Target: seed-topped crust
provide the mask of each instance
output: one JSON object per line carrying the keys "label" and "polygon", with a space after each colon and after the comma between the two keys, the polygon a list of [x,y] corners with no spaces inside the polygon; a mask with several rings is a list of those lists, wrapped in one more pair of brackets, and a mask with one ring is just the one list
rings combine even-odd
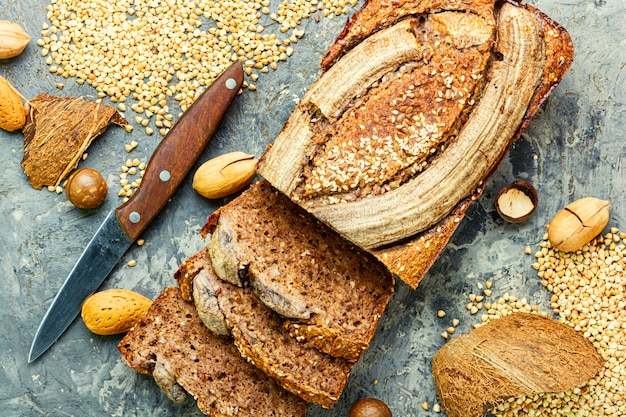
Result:
{"label": "seed-topped crust", "polygon": [[[455,12],[443,12],[424,17],[423,22],[417,19],[404,20],[401,25],[402,30],[414,32],[411,36],[419,57],[376,80],[369,89],[355,98],[340,117],[327,117],[328,123],[320,125],[321,114],[314,122],[312,142],[320,144],[315,150],[308,164],[304,165],[298,188],[291,194],[294,200],[301,201],[304,207],[358,200],[361,196],[382,194],[398,187],[427,167],[430,159],[456,138],[463,123],[483,85],[483,77],[488,61],[493,40],[494,25],[472,14]],[[319,104],[308,93],[304,99]],[[339,70],[335,66],[330,72]]]}
{"label": "seed-topped crust", "polygon": [[[306,153],[282,152],[292,144],[290,135],[279,135],[261,163],[259,172],[271,182],[277,181],[279,189],[298,202],[303,196],[298,187],[303,182],[304,193],[323,192],[325,199],[306,199],[299,203],[317,217],[363,248],[369,249],[394,243],[420,232],[442,220],[459,201],[468,195],[497,164],[522,121],[534,93],[541,80],[545,56],[539,27],[533,14],[506,2],[498,11],[497,42],[491,51],[491,27],[479,18],[463,16],[456,12],[440,13],[412,28],[415,43],[432,42],[433,53],[423,53],[427,63],[409,62],[417,66],[417,74],[397,75],[380,93],[377,87],[367,91],[366,103],[359,106],[360,114],[350,110],[338,121],[339,129],[327,129],[325,125],[330,116],[322,113],[319,117],[311,114],[309,124],[295,127],[313,133],[305,142]],[[369,57],[379,53],[374,46],[387,40],[391,43],[396,38],[395,31],[406,26],[404,21],[388,29],[378,32],[352,50],[335,65],[341,68],[346,62],[367,66]],[[316,97],[322,90],[330,97],[342,101],[341,94],[335,93],[335,66],[319,79],[299,104],[301,112],[307,112],[307,106],[314,106]],[[285,168],[286,162],[299,167],[289,187],[284,187]],[[420,172],[428,157],[445,143],[445,148]],[[485,85],[477,84],[488,61]],[[393,69],[394,61],[376,63]],[[413,97],[406,97],[411,87],[418,88]],[[457,78],[464,88],[458,89],[454,84]],[[467,36],[458,36],[459,30],[464,30]],[[444,64],[444,78],[438,70]],[[425,76],[424,84],[419,84],[420,76]],[[477,86],[478,90],[479,97],[472,96]],[[349,193],[351,198],[343,198],[343,193]],[[405,87],[403,92],[394,85]]]}

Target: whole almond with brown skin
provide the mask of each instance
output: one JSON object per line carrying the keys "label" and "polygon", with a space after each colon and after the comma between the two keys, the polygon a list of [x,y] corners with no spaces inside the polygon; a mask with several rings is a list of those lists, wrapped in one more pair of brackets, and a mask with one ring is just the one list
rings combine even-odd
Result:
{"label": "whole almond with brown skin", "polygon": [[151,300],[138,293],[124,289],[111,289],[94,293],[85,300],[82,306],[81,312],[81,316],[87,328],[92,332],[99,335],[113,335],[127,332],[139,319],[143,317],[152,304]]}
{"label": "whole almond with brown skin", "polygon": [[21,54],[31,39],[29,35],[23,30],[21,26],[16,23],[4,20],[0,20],[0,59],[5,59],[12,58]]}
{"label": "whole almond with brown skin", "polygon": [[548,227],[548,238],[553,247],[558,250],[565,252],[573,252],[580,249],[594,238],[601,233],[608,223],[610,216],[610,212],[611,204],[607,201],[592,197],[586,197],[573,202],[557,213],[551,221]]}
{"label": "whole almond with brown skin", "polygon": [[257,160],[254,156],[239,151],[235,151],[221,155],[207,161],[199,167],[194,175],[192,186],[198,193],[206,198],[213,199],[222,198],[241,190],[252,180],[256,173]]}
{"label": "whole almond with brown skin", "polygon": [[26,112],[21,97],[15,88],[4,77],[0,76],[0,128],[9,131],[15,131],[23,128],[26,120]]}

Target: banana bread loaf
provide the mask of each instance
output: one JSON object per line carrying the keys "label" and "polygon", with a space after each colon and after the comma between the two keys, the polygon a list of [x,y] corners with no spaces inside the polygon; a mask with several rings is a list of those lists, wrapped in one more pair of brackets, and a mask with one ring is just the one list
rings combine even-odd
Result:
{"label": "banana bread loaf", "polygon": [[207,251],[204,249],[183,263],[175,275],[180,287],[186,289],[181,293],[185,299],[194,301],[200,316],[208,327],[215,333],[222,335],[225,328],[234,338],[234,343],[244,357],[268,375],[274,378],[286,389],[307,401],[329,408],[338,400],[348,379],[353,363],[345,359],[333,357],[318,350],[291,337],[284,325],[286,320],[262,303],[253,293],[251,288],[237,287],[218,278],[213,271]]}
{"label": "banana bread loaf", "polygon": [[560,81],[572,62],[573,44],[566,30],[537,9],[520,1],[470,0],[366,0],[362,8],[349,21],[322,61],[323,73],[300,100],[279,134],[260,159],[258,173],[271,184],[349,240],[375,254],[394,273],[415,288],[457,228],[470,204],[482,194],[485,182],[497,167],[511,145],[520,135],[540,106]]}
{"label": "banana bread loaf", "polygon": [[216,274],[222,279],[238,286],[249,285],[258,298],[270,308],[288,319],[285,324],[293,336],[315,346],[323,352],[356,361],[368,347],[379,320],[393,291],[393,278],[384,266],[373,256],[342,238],[275,189],[266,181],[259,181],[238,197],[215,212],[203,229],[203,234],[211,233],[208,243],[209,255]]}
{"label": "banana bread loaf", "polygon": [[188,392],[197,400],[198,408],[204,413],[213,417],[247,416],[251,417],[266,416],[305,416],[307,404],[301,399],[287,392],[274,380],[248,362],[240,355],[231,338],[213,336],[200,320],[192,304],[184,302],[178,288],[170,287],[158,296],[145,316],[120,341],[118,348],[127,364],[138,372],[154,377],[155,381],[169,398],[177,402],[185,401]]}

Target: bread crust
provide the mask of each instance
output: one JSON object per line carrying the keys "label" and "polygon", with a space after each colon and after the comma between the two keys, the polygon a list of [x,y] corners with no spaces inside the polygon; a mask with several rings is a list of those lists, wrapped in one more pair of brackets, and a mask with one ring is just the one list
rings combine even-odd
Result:
{"label": "bread crust", "polygon": [[[451,213],[439,223],[406,241],[392,245],[371,250],[390,270],[411,287],[415,289],[449,242],[471,204],[481,196],[484,190],[484,184],[497,167],[486,175],[482,185],[477,187],[471,195],[458,203]],[[519,139],[541,106],[556,88],[570,68],[574,58],[574,48],[572,39],[566,29],[538,9],[530,5],[517,2],[519,7],[523,7],[535,14],[544,36],[546,60],[544,66],[544,75],[539,86],[535,91],[529,107],[520,127],[510,141],[509,147]],[[500,159],[504,158],[504,153]]]}

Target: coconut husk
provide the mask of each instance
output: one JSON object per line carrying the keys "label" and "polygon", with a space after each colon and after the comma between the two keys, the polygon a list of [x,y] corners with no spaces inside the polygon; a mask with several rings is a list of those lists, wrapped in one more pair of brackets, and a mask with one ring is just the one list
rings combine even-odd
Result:
{"label": "coconut husk", "polygon": [[57,97],[45,94],[41,94],[29,101],[30,108],[23,131],[24,135],[24,156],[21,164],[33,188],[40,189],[44,186],[58,186],[78,164],[83,155],[94,139],[105,131],[111,122],[122,126],[129,124],[113,107],[98,103],[70,97]]}
{"label": "coconut husk", "polygon": [[494,320],[461,336],[453,338],[442,347],[433,358],[432,370],[436,387],[442,406],[449,417],[465,417],[482,416],[495,405],[509,398],[548,392],[562,392],[583,384],[597,374],[603,367],[604,361],[590,342],[568,325],[536,314],[514,313],[502,318]]}

